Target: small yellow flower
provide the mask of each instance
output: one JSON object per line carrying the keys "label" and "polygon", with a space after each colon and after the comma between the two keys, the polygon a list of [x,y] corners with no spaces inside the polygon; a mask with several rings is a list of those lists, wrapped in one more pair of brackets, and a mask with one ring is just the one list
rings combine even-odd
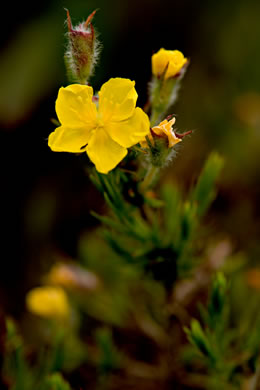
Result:
{"label": "small yellow flower", "polygon": [[99,103],[98,108],[92,100],[93,95],[93,91],[92,87],[85,85],[74,84],[64,88],[60,88],[56,104],[56,110],[58,118],[61,124],[55,131],[50,134],[48,144],[53,151],[79,153],[86,151],[90,159],[95,165],[97,170],[102,173],[107,173],[111,170],[126,156],[128,148],[136,144],[149,133],[149,120],[147,115],[143,112],[141,108],[136,107],[137,94],[134,87],[135,82],[128,79],[118,78],[112,78],[102,86],[99,95]]}
{"label": "small yellow flower", "polygon": [[35,288],[28,292],[26,299],[27,308],[33,313],[43,317],[52,318],[65,318],[69,316],[70,310],[69,304],[66,293],[62,288],[59,287],[47,286]]}
{"label": "small yellow flower", "polygon": [[188,61],[180,51],[176,50],[166,50],[162,48],[152,56],[152,72],[154,76],[159,77],[165,72],[165,79],[168,79],[177,75]]}

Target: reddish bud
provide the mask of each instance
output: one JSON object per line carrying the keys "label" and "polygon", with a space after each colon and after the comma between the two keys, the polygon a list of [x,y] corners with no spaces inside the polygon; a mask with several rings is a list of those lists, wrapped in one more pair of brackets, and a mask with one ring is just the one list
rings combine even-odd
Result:
{"label": "reddish bud", "polygon": [[97,62],[97,57],[99,53],[98,45],[94,28],[91,22],[96,12],[96,10],[90,14],[85,22],[81,23],[75,27],[73,27],[68,9],[67,11],[68,39],[68,48],[65,54],[65,59],[69,74],[71,75],[73,80],[82,84],[86,84],[88,79],[93,71],[95,63]]}

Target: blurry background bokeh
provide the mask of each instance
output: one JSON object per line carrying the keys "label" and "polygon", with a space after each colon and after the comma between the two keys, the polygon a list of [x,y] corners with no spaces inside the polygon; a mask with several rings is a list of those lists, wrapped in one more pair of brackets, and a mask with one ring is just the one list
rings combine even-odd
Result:
{"label": "blurry background bokeh", "polygon": [[260,246],[257,242],[260,229],[260,182],[260,2],[255,0],[212,0],[206,1],[122,0],[47,0],[35,3],[5,3],[5,13],[1,15],[0,107],[1,177],[1,257],[0,300],[6,311],[18,316],[24,311],[24,293],[37,283],[53,261],[53,252],[76,257],[79,236],[94,229],[99,223],[89,215],[90,208],[99,211],[104,209],[103,200],[90,183],[84,169],[84,157],[67,154],[52,153],[48,148],[46,139],[55,126],[50,120],[55,117],[55,101],[59,87],[67,84],[63,55],[66,41],[65,8],[69,8],[73,23],[81,22],[95,9],[99,9],[94,19],[94,24],[99,33],[103,48],[98,66],[91,82],[96,90],[111,77],[125,77],[136,81],[136,86],[139,96],[138,105],[143,107],[147,98],[147,88],[151,75],[150,55],[161,47],[181,50],[191,61],[173,112],[177,115],[176,125],[179,131],[194,130],[193,135],[184,141],[173,164],[164,171],[163,179],[178,182],[185,191],[195,180],[206,157],[212,149],[218,151],[225,157],[225,168],[219,181],[219,194],[210,211],[214,217],[215,230],[220,237],[229,239],[236,250],[246,252],[253,265],[258,265],[260,260]]}

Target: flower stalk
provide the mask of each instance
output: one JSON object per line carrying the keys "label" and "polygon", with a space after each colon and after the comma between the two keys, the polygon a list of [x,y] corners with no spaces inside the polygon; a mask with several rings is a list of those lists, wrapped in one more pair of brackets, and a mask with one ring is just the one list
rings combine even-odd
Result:
{"label": "flower stalk", "polygon": [[149,165],[145,176],[143,180],[140,185],[140,189],[142,193],[144,193],[152,187],[156,180],[158,176],[160,169],[159,167],[153,165]]}
{"label": "flower stalk", "polygon": [[177,94],[180,86],[180,84],[177,79],[171,79],[166,82],[163,78],[161,79],[153,78],[151,85],[151,90],[150,94],[151,98],[151,115],[150,122],[152,127],[159,123],[163,118],[163,117],[167,112],[169,108],[173,105],[177,98]]}

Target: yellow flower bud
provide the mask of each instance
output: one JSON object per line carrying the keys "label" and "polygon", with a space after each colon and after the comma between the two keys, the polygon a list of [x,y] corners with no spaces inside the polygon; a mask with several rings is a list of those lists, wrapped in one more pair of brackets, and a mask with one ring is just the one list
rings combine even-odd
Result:
{"label": "yellow flower bud", "polygon": [[152,56],[152,71],[153,75],[159,78],[164,74],[164,79],[168,79],[177,76],[188,60],[184,56],[180,51],[176,50],[166,50],[162,48]]}
{"label": "yellow flower bud", "polygon": [[26,299],[26,304],[29,311],[40,316],[50,318],[56,317],[57,318],[64,318],[68,317],[70,310],[69,304],[66,293],[61,287],[45,286],[35,288],[28,292]]}

